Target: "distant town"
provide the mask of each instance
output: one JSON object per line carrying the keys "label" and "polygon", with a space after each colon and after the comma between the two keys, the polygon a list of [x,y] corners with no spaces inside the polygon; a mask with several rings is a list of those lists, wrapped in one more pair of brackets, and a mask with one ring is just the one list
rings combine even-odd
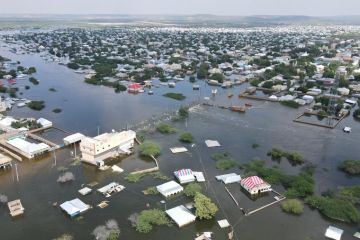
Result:
{"label": "distant town", "polygon": [[[203,240],[216,239],[359,239],[360,207],[360,160],[357,148],[360,134],[360,26],[347,24],[257,24],[253,26],[215,25],[147,22],[121,24],[89,21],[77,25],[16,28],[7,27],[0,30],[0,220],[4,229],[1,234],[6,239],[23,239],[31,233],[30,239],[99,239],[103,240],[134,239],[188,239]],[[45,230],[40,230],[44,220],[48,223]]]}

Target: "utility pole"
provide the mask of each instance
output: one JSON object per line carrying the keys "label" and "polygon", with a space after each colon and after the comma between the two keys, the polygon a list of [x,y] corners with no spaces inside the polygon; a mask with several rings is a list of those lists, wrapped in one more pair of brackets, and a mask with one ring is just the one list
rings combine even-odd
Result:
{"label": "utility pole", "polygon": [[53,152],[54,156],[54,166],[56,166],[57,162],[55,149]]}
{"label": "utility pole", "polygon": [[74,143],[74,158],[76,158],[76,143]]}
{"label": "utility pole", "polygon": [[100,128],[101,127],[97,126],[97,130],[98,134],[96,135],[100,135]]}
{"label": "utility pole", "polygon": [[17,182],[19,182],[19,178],[18,173],[17,163],[15,163],[15,169]]}

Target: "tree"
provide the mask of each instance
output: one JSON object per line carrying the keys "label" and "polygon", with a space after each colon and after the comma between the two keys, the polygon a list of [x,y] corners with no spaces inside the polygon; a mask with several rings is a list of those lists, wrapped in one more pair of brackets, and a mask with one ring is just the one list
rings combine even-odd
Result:
{"label": "tree", "polygon": [[182,118],[187,118],[189,114],[188,108],[186,107],[181,106],[178,111],[179,116]]}
{"label": "tree", "polygon": [[211,75],[211,79],[216,80],[220,83],[222,83],[224,80],[224,75],[221,73],[215,73]]}
{"label": "tree", "polygon": [[281,203],[281,207],[285,212],[293,214],[298,215],[302,214],[304,209],[303,206],[303,205],[299,200],[295,199],[287,199]]}
{"label": "tree", "polygon": [[207,78],[208,74],[209,66],[207,64],[203,63],[201,64],[200,65],[197,73],[197,77],[200,79],[204,79]]}
{"label": "tree", "polygon": [[196,209],[196,216],[201,219],[212,219],[215,215],[218,210],[218,207],[212,202],[210,198],[207,197],[201,193],[197,192],[194,199],[194,205]]}
{"label": "tree", "polygon": [[179,141],[186,143],[192,143],[193,141],[193,137],[191,133],[189,132],[185,132],[181,134],[179,138]]}
{"label": "tree", "polygon": [[151,141],[146,141],[140,145],[139,149],[142,156],[156,156],[160,155],[161,151],[161,150],[160,146],[156,143]]}
{"label": "tree", "polygon": [[158,209],[151,209],[149,210],[145,210],[143,211],[136,217],[134,225],[135,225],[137,231],[141,233],[148,233],[152,230],[154,225],[169,225],[170,223],[167,217],[166,216],[165,212]]}
{"label": "tree", "polygon": [[202,188],[200,184],[196,183],[191,183],[187,185],[184,190],[184,194],[189,197],[194,197],[196,194],[197,193],[202,191]]}

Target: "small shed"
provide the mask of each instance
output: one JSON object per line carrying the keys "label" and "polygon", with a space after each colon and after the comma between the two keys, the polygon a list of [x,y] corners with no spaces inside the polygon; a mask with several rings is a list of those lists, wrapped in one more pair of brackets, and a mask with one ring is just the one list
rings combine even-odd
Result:
{"label": "small shed", "polygon": [[173,153],[181,153],[186,152],[189,150],[185,147],[172,147],[174,148],[170,148],[170,151]]}
{"label": "small shed", "polygon": [[92,189],[87,187],[85,187],[77,191],[80,193],[80,194],[84,196],[85,195],[87,195],[91,193],[92,191]]}
{"label": "small shed", "polygon": [[204,176],[203,172],[193,172],[193,173],[195,177],[197,182],[205,182],[206,181]]}
{"label": "small shed", "polygon": [[157,186],[156,188],[164,197],[168,197],[172,195],[174,195],[183,191],[184,190],[183,187],[176,182],[174,181],[170,181],[163,184]]}
{"label": "small shed", "polygon": [[177,178],[181,185],[182,184],[187,183],[195,181],[195,177],[191,169],[180,169],[182,170],[175,171],[174,174],[176,178]]}
{"label": "small shed", "polygon": [[207,147],[211,148],[214,147],[219,147],[221,146],[219,142],[216,140],[205,140],[205,145],[206,143]]}
{"label": "small shed", "polygon": [[16,199],[18,200],[11,201],[7,203],[10,213],[11,216],[14,217],[24,214],[25,209],[24,209],[20,200],[21,199]]}
{"label": "small shed", "polygon": [[180,227],[186,226],[187,225],[193,222],[195,222],[196,218],[196,216],[189,211],[185,206],[181,205],[174,208],[167,210],[166,209],[166,214]]}
{"label": "small shed", "polygon": [[326,231],[325,233],[325,237],[336,240],[341,240],[342,235],[344,231],[341,229],[331,226],[329,226]]}

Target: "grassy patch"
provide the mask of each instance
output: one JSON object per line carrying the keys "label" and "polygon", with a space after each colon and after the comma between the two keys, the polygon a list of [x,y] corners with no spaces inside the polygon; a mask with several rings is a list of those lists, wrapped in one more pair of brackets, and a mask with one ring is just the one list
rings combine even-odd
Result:
{"label": "grassy patch", "polygon": [[173,92],[169,93],[163,94],[164,97],[171,98],[176,100],[180,100],[180,101],[185,99],[187,97],[180,93],[171,93]]}
{"label": "grassy patch", "polygon": [[38,85],[39,83],[39,82],[36,78],[32,77],[30,77],[29,80],[33,85]]}
{"label": "grassy patch", "polygon": [[238,162],[237,162],[234,160],[220,160],[216,162],[216,168],[217,168],[221,170],[227,170],[238,166]]}
{"label": "grassy patch", "polygon": [[350,175],[360,175],[360,160],[345,160],[340,164],[339,169],[345,172]]}
{"label": "grassy patch", "polygon": [[179,141],[185,143],[192,143],[194,139],[193,138],[192,134],[189,132],[186,132],[182,133],[179,137]]}
{"label": "grassy patch", "polygon": [[145,141],[139,146],[140,152],[140,154],[143,156],[148,156],[146,157],[152,156],[156,156],[160,155],[161,151],[161,150],[160,146],[156,143],[151,141]]}
{"label": "grassy patch", "polygon": [[147,233],[151,232],[154,226],[165,225],[171,225],[169,220],[166,216],[165,212],[161,210],[157,209],[152,209],[148,210],[143,210],[137,217],[134,224],[137,231],[141,233]]}
{"label": "grassy patch", "polygon": [[302,214],[304,210],[302,202],[296,199],[286,199],[281,203],[281,207],[283,211],[296,215],[300,215]]}
{"label": "grassy patch", "polygon": [[272,159],[275,160],[281,161],[282,157],[286,157],[290,164],[294,166],[303,164],[305,161],[303,157],[300,153],[296,152],[288,152],[283,150],[279,148],[272,148],[267,154],[269,157],[270,155]]}
{"label": "grassy patch", "polygon": [[31,109],[38,111],[43,110],[41,109],[45,108],[45,104],[44,101],[31,101],[27,106]]}
{"label": "grassy patch", "polygon": [[169,124],[161,123],[157,125],[156,128],[157,131],[163,134],[171,134],[176,132],[176,129],[170,125]]}
{"label": "grassy patch", "polygon": [[56,108],[51,111],[54,113],[58,113],[62,112],[62,109],[60,108]]}

